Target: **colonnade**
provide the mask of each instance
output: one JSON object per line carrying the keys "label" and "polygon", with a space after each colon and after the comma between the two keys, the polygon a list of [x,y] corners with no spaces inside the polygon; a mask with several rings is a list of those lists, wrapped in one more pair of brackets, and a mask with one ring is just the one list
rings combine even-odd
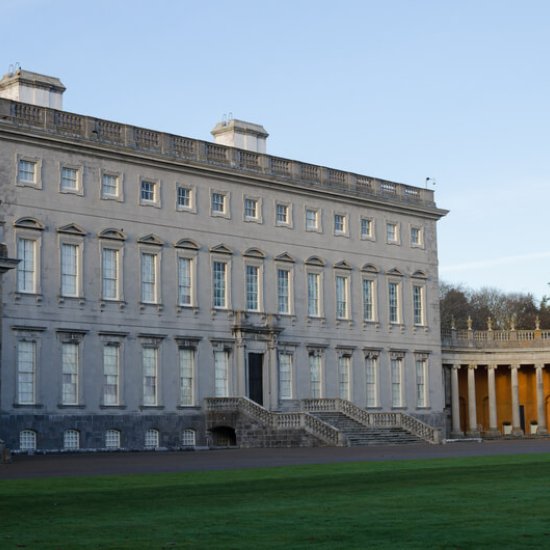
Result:
{"label": "colonnade", "polygon": [[[458,372],[460,368],[467,368],[468,422],[469,427],[468,436],[479,436],[476,399],[475,372],[479,365],[474,364],[462,365],[452,364],[451,369],[451,394],[452,416],[452,436],[462,436],[460,410],[459,381]],[[520,418],[520,402],[519,395],[518,372],[522,365],[517,364],[507,365],[499,368],[509,368],[511,381],[512,435],[523,435]],[[486,367],[487,371],[488,401],[489,422],[488,433],[497,435],[501,433],[497,423],[497,404],[495,378],[495,371],[499,365],[489,363]],[[537,434],[547,434],[544,393],[543,376],[544,364],[535,364],[536,380],[537,426]]]}

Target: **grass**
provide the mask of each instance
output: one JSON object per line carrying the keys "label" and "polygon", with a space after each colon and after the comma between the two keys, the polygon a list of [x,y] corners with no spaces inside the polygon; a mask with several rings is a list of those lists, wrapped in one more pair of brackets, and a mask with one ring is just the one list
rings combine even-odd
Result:
{"label": "grass", "polygon": [[0,482],[0,548],[65,549],[75,548],[112,549],[226,548],[230,549],[311,548],[427,548],[550,547],[550,454],[529,455],[410,461],[377,462],[172,474],[10,480]]}

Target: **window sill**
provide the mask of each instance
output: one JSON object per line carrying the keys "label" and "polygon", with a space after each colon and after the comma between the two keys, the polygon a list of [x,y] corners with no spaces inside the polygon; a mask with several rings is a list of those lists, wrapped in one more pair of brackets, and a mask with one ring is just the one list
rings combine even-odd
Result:
{"label": "window sill", "polygon": [[165,407],[164,406],[156,405],[142,405],[138,408],[142,411],[149,410],[158,410],[160,411],[165,409]]}
{"label": "window sill", "polygon": [[45,405],[41,404],[26,404],[14,403],[12,408],[19,409],[43,409]]}
{"label": "window sill", "polygon": [[85,405],[83,404],[58,404],[57,407],[59,409],[85,409]]}
{"label": "window sill", "polygon": [[102,410],[124,410],[127,408],[126,405],[107,405],[103,404],[98,407]]}

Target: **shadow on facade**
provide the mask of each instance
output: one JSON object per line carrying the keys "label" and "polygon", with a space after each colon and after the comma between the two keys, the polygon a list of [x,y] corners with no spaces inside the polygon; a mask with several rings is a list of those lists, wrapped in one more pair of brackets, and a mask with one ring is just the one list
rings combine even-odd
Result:
{"label": "shadow on facade", "polygon": [[235,446],[237,445],[235,429],[227,426],[220,426],[209,429],[209,433],[212,446],[219,447]]}

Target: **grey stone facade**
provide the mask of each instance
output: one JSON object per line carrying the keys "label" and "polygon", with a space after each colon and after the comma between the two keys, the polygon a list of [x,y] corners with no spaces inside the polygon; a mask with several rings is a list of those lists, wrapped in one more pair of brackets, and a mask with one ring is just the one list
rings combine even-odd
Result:
{"label": "grey stone facade", "polygon": [[[23,263],[3,277],[3,337],[0,397],[0,434],[14,450],[19,448],[23,431],[33,431],[39,449],[60,449],[66,430],[78,430],[80,448],[101,448],[106,430],[119,430],[121,448],[142,448],[146,429],[159,430],[161,447],[178,448],[183,430],[194,430],[197,446],[210,443],[202,403],[206,397],[247,396],[272,411],[293,410],[301,398],[341,397],[374,411],[402,411],[442,427],[443,398],[438,295],[436,221],[446,212],[436,207],[432,191],[266,155],[257,141],[268,135],[257,130],[255,151],[190,139],[0,98],[0,186],[4,243]],[[255,429],[235,427],[240,443],[249,445]]]}

